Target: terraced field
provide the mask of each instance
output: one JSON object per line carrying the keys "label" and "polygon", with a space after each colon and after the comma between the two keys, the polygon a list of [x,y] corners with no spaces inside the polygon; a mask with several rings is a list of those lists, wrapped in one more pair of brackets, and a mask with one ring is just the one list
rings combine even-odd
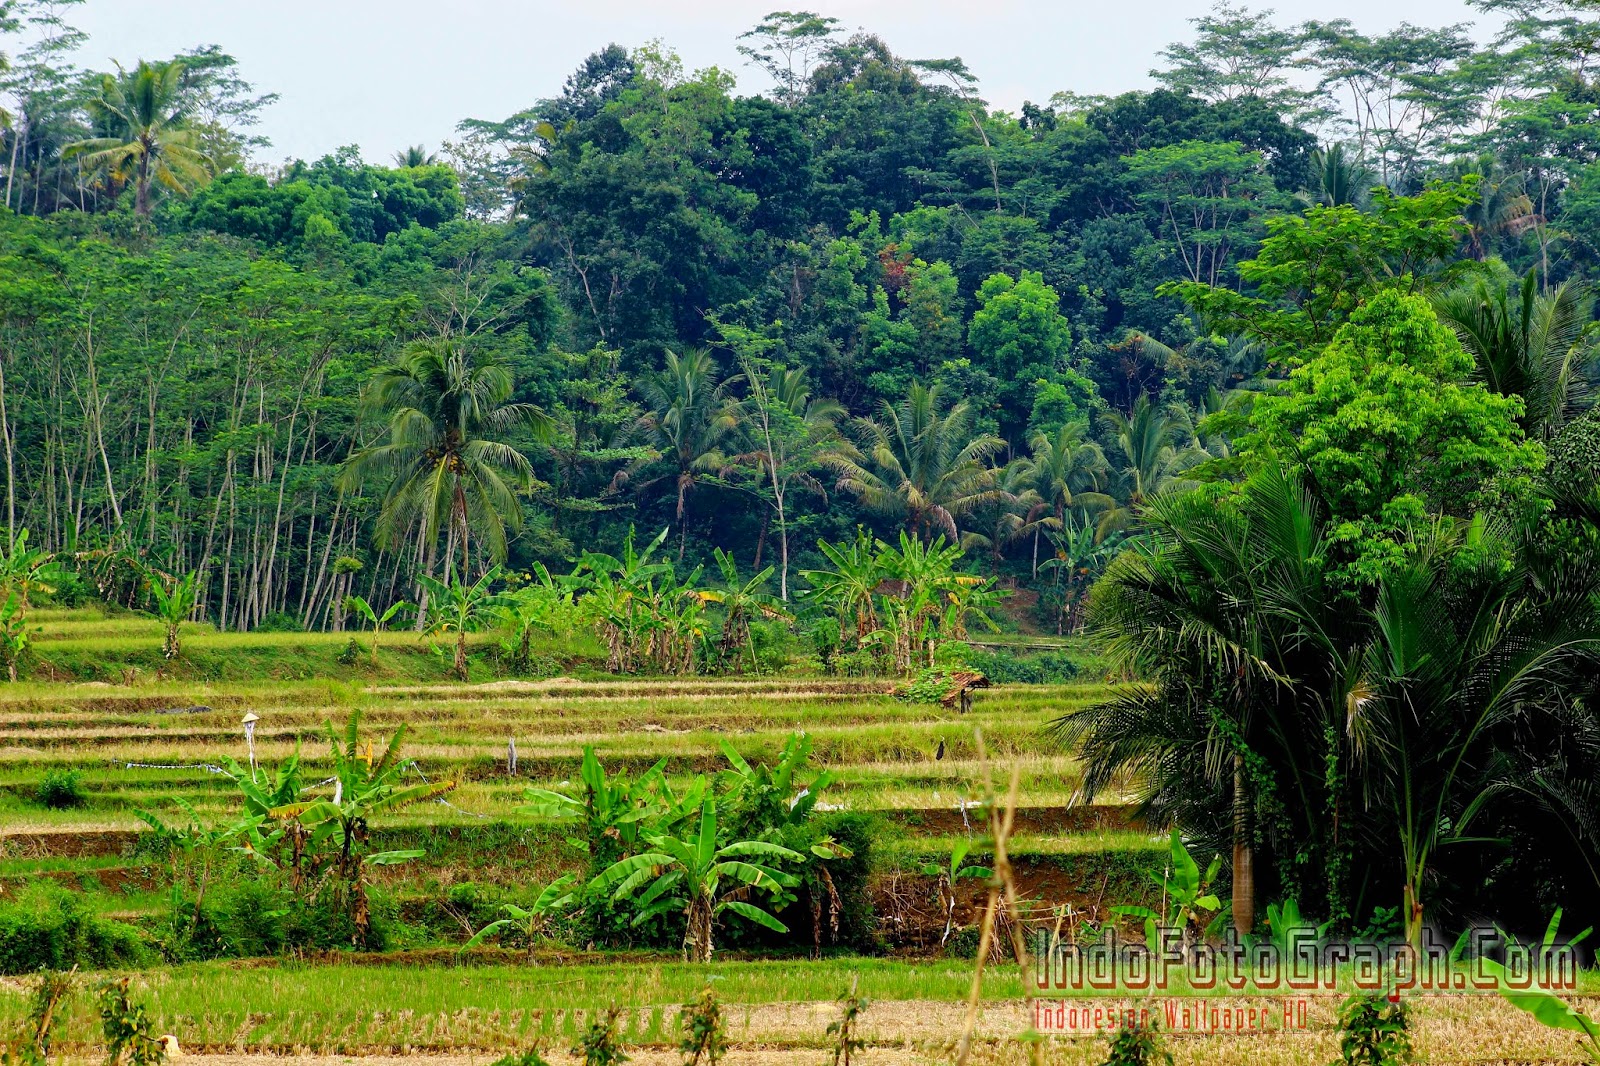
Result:
{"label": "terraced field", "polygon": [[[380,890],[410,932],[386,954],[202,962],[150,969],[135,981],[157,1024],[193,1052],[237,1058],[423,1052],[465,1063],[537,1040],[562,1051],[596,1008],[615,1002],[626,1008],[623,1032],[643,1063],[668,1060],[676,1008],[709,980],[728,1004],[736,1063],[820,1062],[835,998],[854,981],[873,1003],[866,1026],[869,1063],[948,1061],[972,978],[971,937],[945,938],[935,885],[923,866],[944,864],[958,841],[974,841],[983,860],[981,740],[991,770],[1021,769],[1020,813],[1012,848],[1027,913],[1039,923],[1106,919],[1109,905],[1149,898],[1166,856],[1159,837],[1114,796],[1094,807],[1074,806],[1077,766],[1044,735],[1050,718],[1106,696],[1106,685],[1000,686],[977,693],[970,714],[896,699],[890,682],[802,675],[755,679],[618,680],[595,676],[579,639],[547,650],[582,676],[438,683],[439,662],[408,635],[390,635],[378,668],[348,664],[334,677],[301,678],[294,661],[329,662],[350,638],[281,633],[244,637],[197,632],[188,639],[198,657],[226,646],[275,680],[204,680],[138,667],[118,682],[27,681],[0,689],[0,902],[39,880],[70,888],[92,911],[151,928],[168,912],[163,861],[143,847],[138,809],[181,821],[183,800],[205,821],[232,813],[238,798],[222,764],[248,758],[241,719],[256,714],[255,758],[269,766],[301,750],[310,782],[326,775],[324,727],[360,710],[366,734],[380,741],[405,726],[409,775],[461,783],[445,800],[404,809],[374,828],[386,844],[423,850],[422,860],[382,870]],[[559,826],[519,811],[525,788],[569,786],[586,746],[613,772],[637,773],[662,759],[673,783],[727,767],[724,743],[747,759],[771,762],[795,731],[812,737],[815,766],[834,773],[822,808],[868,815],[873,825],[871,890],[882,955],[832,954],[819,961],[733,948],[707,971],[660,952],[549,948],[532,955],[497,949],[457,950],[472,930],[461,901],[581,868],[582,856]],[[1471,1047],[1493,1047],[1495,1058],[1561,1061],[1572,1046],[1492,1000],[1419,1007],[1419,1040],[1435,1062],[1478,1060]],[[75,661],[74,675],[118,676],[117,662],[159,663],[159,630],[144,620],[69,613],[50,618],[38,652],[42,661]],[[1274,1036],[1174,1039],[1179,1062],[1322,1063],[1337,1053],[1332,1003],[1314,1003],[1307,1030]],[[1026,1028],[1017,973],[998,967],[983,988],[984,1061],[1024,1061],[1016,1036]],[[79,771],[85,802],[57,811],[35,799],[48,773]],[[98,1022],[82,996],[63,1035],[71,1054],[91,1055]],[[1098,1062],[1104,1042],[1086,1037],[1057,1043],[1050,1062]],[[24,1010],[21,982],[0,978],[0,1031],[9,1030]],[[985,883],[961,880],[955,926],[973,926]]]}

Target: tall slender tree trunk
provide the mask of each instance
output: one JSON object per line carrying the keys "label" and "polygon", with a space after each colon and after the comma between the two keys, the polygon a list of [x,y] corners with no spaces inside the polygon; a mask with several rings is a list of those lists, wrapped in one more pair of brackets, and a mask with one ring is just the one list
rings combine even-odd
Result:
{"label": "tall slender tree trunk", "polygon": [[1233,757],[1233,881],[1232,914],[1235,927],[1241,935],[1253,932],[1255,908],[1255,883],[1253,865],[1253,851],[1250,840],[1249,808],[1244,777],[1244,760],[1242,754],[1236,752]]}

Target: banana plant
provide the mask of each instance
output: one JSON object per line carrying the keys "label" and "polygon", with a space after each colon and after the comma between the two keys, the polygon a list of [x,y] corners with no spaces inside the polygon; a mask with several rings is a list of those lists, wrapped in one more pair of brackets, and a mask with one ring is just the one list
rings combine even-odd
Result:
{"label": "banana plant", "polygon": [[1537,988],[1515,991],[1509,990],[1509,981],[1502,965],[1491,960],[1478,960],[1487,974],[1496,978],[1501,987],[1501,996],[1514,1006],[1530,1014],[1542,1025],[1575,1033],[1580,1036],[1580,1048],[1590,1066],[1600,1066],[1600,1022],[1570,1004],[1550,991]]}
{"label": "banana plant", "polygon": [[639,850],[644,844],[644,827],[667,828],[681,824],[688,812],[698,810],[706,794],[705,778],[696,776],[683,796],[675,796],[666,782],[664,757],[632,782],[608,775],[590,746],[586,746],[578,777],[584,789],[580,798],[550,789],[532,788],[524,790],[525,804],[516,809],[523,813],[562,822],[575,822],[583,825],[583,836],[568,838],[568,843],[588,853],[593,868]]}
{"label": "banana plant", "polygon": [[1214,856],[1203,877],[1198,864],[1184,845],[1179,830],[1173,827],[1169,841],[1169,861],[1163,877],[1151,879],[1162,889],[1165,914],[1151,908],[1134,905],[1113,906],[1109,910],[1114,914],[1143,921],[1148,945],[1152,951],[1158,950],[1158,924],[1181,930],[1185,952],[1190,945],[1192,931],[1197,927],[1209,933],[1222,919],[1220,899],[1209,889],[1221,868],[1221,854]]}
{"label": "banana plant", "polygon": [[725,588],[718,590],[703,590],[698,593],[702,601],[717,604],[723,608],[724,618],[718,650],[719,657],[724,661],[731,657],[737,657],[741,649],[747,651],[752,670],[758,668],[749,624],[756,615],[769,619],[793,620],[776,597],[760,591],[776,569],[770,565],[746,581],[741,579],[733,556],[717,547],[713,554],[724,579]]}
{"label": "banana plant", "polygon": [[990,878],[993,871],[988,867],[963,865],[971,847],[971,840],[958,840],[953,848],[948,864],[944,866],[930,863],[923,865],[921,873],[938,878],[936,889],[946,923],[940,942],[941,947],[947,942],[953,931],[956,900],[955,881],[966,878]]}
{"label": "banana plant", "polygon": [[32,640],[32,635],[40,631],[42,627],[28,625],[19,594],[13,592],[6,596],[4,603],[0,605],[0,654],[4,659],[9,680],[15,682],[18,678],[18,666]]}
{"label": "banana plant", "polygon": [[207,825],[192,805],[181,797],[175,797],[173,803],[187,818],[187,824],[169,823],[151,810],[136,809],[133,814],[152,829],[155,840],[165,845],[172,866],[169,899],[172,915],[172,934],[176,940],[184,935],[181,913],[185,908],[184,892],[186,884],[193,893],[191,923],[198,923],[219,853],[225,844],[257,830],[264,820],[263,814],[247,812],[238,822]]}
{"label": "banana plant", "polygon": [[374,758],[370,742],[363,753],[360,747],[360,710],[351,712],[341,739],[330,723],[325,727],[334,766],[334,796],[330,799],[305,800],[271,808],[270,818],[294,821],[309,832],[308,846],[314,854],[322,850],[328,873],[334,876],[356,930],[357,943],[366,943],[370,929],[370,910],[365,877],[367,866],[399,864],[424,855],[422,850],[371,851],[370,822],[373,817],[409,805],[435,799],[457,788],[456,780],[405,786],[401,779],[406,765],[399,757],[407,729],[399,727],[380,757]]}
{"label": "banana plant", "polygon": [[344,607],[347,612],[356,614],[364,620],[372,631],[371,648],[371,665],[376,670],[378,663],[379,635],[397,615],[414,606],[409,601],[401,600],[396,601],[380,614],[375,609],[366,599],[358,595],[350,595],[345,598]]}
{"label": "banana plant", "polygon": [[501,602],[489,589],[502,571],[495,565],[469,586],[450,570],[444,583],[425,575],[419,575],[418,580],[429,596],[429,609],[432,619],[428,633],[453,633],[455,637],[453,667],[457,680],[465,682],[469,678],[466,646],[467,634],[482,629],[491,622],[494,610]]}
{"label": "banana plant", "polygon": [[297,890],[302,881],[308,833],[297,821],[273,820],[271,812],[302,800],[303,783],[300,771],[301,756],[298,749],[272,774],[262,767],[245,767],[231,757],[223,759],[223,767],[238,789],[243,802],[243,820],[239,825],[240,850],[259,861],[290,871],[293,885]]}
{"label": "banana plant", "polygon": [[532,956],[536,942],[552,921],[572,910],[577,902],[577,876],[569,872],[556,879],[542,889],[527,908],[508,903],[502,906],[505,917],[490,923],[478,931],[460,950],[464,952],[480,945],[493,935],[503,930],[513,929],[522,934],[528,955]]}
{"label": "banana plant", "polygon": [[591,880],[590,892],[608,892],[615,901],[633,898],[637,909],[632,922],[636,926],[661,915],[677,911],[687,917],[683,951],[686,960],[709,962],[713,952],[713,930],[722,915],[731,913],[777,932],[788,932],[787,927],[767,910],[748,901],[753,892],[766,892],[770,906],[782,905],[787,890],[800,881],[774,864],[804,861],[802,854],[769,841],[741,840],[718,847],[715,798],[707,796],[702,804],[698,829],[680,838],[654,834],[646,839],[651,850],[619,860]]}
{"label": "banana plant", "polygon": [[52,553],[37,549],[28,549],[29,529],[23,528],[18,531],[9,551],[0,550],[0,597],[9,597],[13,592],[19,596],[21,608],[24,612],[30,607],[30,596],[35,593],[53,593],[65,572]]}
{"label": "banana plant", "polygon": [[150,590],[156,606],[156,615],[164,625],[163,656],[169,660],[176,660],[181,655],[181,626],[192,614],[196,605],[196,573],[192,571],[165,585],[151,577]]}

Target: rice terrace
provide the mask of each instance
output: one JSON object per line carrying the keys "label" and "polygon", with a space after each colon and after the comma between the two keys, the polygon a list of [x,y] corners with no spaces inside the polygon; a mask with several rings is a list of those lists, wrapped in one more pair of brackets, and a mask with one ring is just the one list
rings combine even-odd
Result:
{"label": "rice terrace", "polygon": [[392,1066],[1163,1066],[1385,1066],[1600,1062],[1600,14],[1594,0],[1414,0],[1404,5],[993,4],[599,4],[0,0],[0,1066]]}

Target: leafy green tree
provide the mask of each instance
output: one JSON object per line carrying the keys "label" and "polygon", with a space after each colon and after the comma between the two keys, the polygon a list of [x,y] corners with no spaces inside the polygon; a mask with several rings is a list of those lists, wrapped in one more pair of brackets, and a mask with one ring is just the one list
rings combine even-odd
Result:
{"label": "leafy green tree", "polygon": [[185,65],[177,61],[154,65],[142,60],[134,70],[102,75],[86,105],[97,135],[70,144],[63,153],[66,158],[81,158],[87,167],[102,170],[115,185],[131,183],[135,191],[135,211],[142,221],[151,215],[151,188],[157,184],[181,196],[207,181],[211,164],[202,151],[183,104]]}
{"label": "leafy green tree", "polygon": [[747,899],[753,892],[764,892],[775,901],[788,889],[798,884],[798,878],[782,869],[780,863],[803,861],[804,856],[783,846],[763,840],[739,840],[718,846],[716,801],[708,796],[702,805],[698,827],[680,837],[648,836],[648,850],[618,861],[595,878],[590,887],[594,890],[608,890],[614,899],[634,898],[637,911],[633,920],[635,926],[665,913],[682,912],[687,922],[683,947],[685,959],[706,964],[712,958],[714,925],[722,914],[733,914],[782,933],[788,930],[775,916]]}
{"label": "leafy green tree", "polygon": [[1258,397],[1250,418],[1255,431],[1238,441],[1237,453],[1246,465],[1267,452],[1290,456],[1303,467],[1336,522],[1348,578],[1368,581],[1403,560],[1400,534],[1429,513],[1469,514],[1490,479],[1499,479],[1498,491],[1514,501],[1530,491],[1528,480],[1543,464],[1542,448],[1525,440],[1517,421],[1525,409],[1519,397],[1497,395],[1471,381],[1473,360],[1421,297],[1385,289],[1356,311],[1329,346],[1292,373],[1283,390]]}
{"label": "leafy green tree", "polygon": [[1279,113],[1293,114],[1309,107],[1313,94],[1294,84],[1288,73],[1296,67],[1304,42],[1301,33],[1274,25],[1271,11],[1251,12],[1222,2],[1210,12],[1188,20],[1194,27],[1194,41],[1171,44],[1158,54],[1168,65],[1150,73],[1159,83],[1173,90],[1206,100],[1226,102],[1252,98],[1267,102]]}
{"label": "leafy green tree", "polygon": [[751,366],[745,366],[745,377],[749,391],[738,420],[748,448],[733,460],[751,465],[769,488],[773,514],[777,521],[780,541],[779,598],[787,601],[789,556],[787,502],[792,485],[826,497],[824,485],[813,475],[839,447],[837,420],[844,415],[843,406],[832,400],[813,396],[805,371],[775,367],[764,377]]}
{"label": "leafy green tree", "polygon": [[1254,237],[1254,228],[1274,197],[1275,189],[1259,155],[1245,150],[1241,144],[1188,141],[1139,151],[1127,159],[1127,178],[1139,199],[1158,215],[1161,229],[1170,235],[1184,275],[1191,283],[1215,286],[1225,282],[1231,273],[1236,249]]}
{"label": "leafy green tree", "polygon": [[469,548],[475,532],[493,560],[505,559],[508,531],[520,530],[523,513],[518,497],[536,484],[530,463],[514,444],[519,431],[544,436],[551,426],[547,417],[533,404],[512,401],[513,381],[510,371],[496,364],[475,364],[461,344],[443,341],[417,343],[408,348],[395,365],[381,369],[366,388],[366,408],[385,419],[388,442],[365,447],[349,457],[340,475],[340,488],[353,493],[376,481],[384,483],[382,508],[376,524],[379,545],[392,548],[413,529],[419,529],[428,551],[424,570],[431,572],[440,533],[448,532],[447,558],[458,550],[461,575],[471,570]]}
{"label": "leafy green tree", "polygon": [[1277,216],[1266,221],[1267,236],[1255,257],[1238,264],[1238,276],[1249,287],[1243,291],[1192,281],[1175,283],[1161,290],[1188,302],[1216,333],[1262,340],[1274,358],[1299,359],[1324,347],[1356,310],[1382,290],[1395,289],[1407,293],[1424,292],[1438,281],[1441,265],[1453,259],[1464,231],[1463,211],[1476,195],[1469,183],[1435,185],[1413,197],[1399,197],[1379,187],[1373,190],[1370,211],[1348,205],[1312,207],[1302,215]]}
{"label": "leafy green tree", "polygon": [[999,438],[974,431],[975,414],[964,400],[944,409],[939,388],[914,384],[898,404],[883,403],[878,420],[857,419],[858,450],[842,451],[828,460],[839,476],[838,487],[856,497],[869,510],[893,519],[926,539],[940,534],[952,539],[959,538],[958,520],[980,505],[994,498],[996,472],[987,462],[1004,446]]}
{"label": "leafy green tree", "polygon": [[1002,429],[1008,432],[1019,429],[1023,421],[1019,414],[1027,405],[1039,381],[1049,381],[1066,368],[1066,357],[1071,345],[1071,331],[1066,317],[1059,312],[1060,298],[1038,272],[1024,271],[1018,279],[1002,273],[987,278],[977,292],[978,309],[974,311],[968,331],[968,342],[975,354],[975,363],[1000,381],[999,400],[1003,406]]}

